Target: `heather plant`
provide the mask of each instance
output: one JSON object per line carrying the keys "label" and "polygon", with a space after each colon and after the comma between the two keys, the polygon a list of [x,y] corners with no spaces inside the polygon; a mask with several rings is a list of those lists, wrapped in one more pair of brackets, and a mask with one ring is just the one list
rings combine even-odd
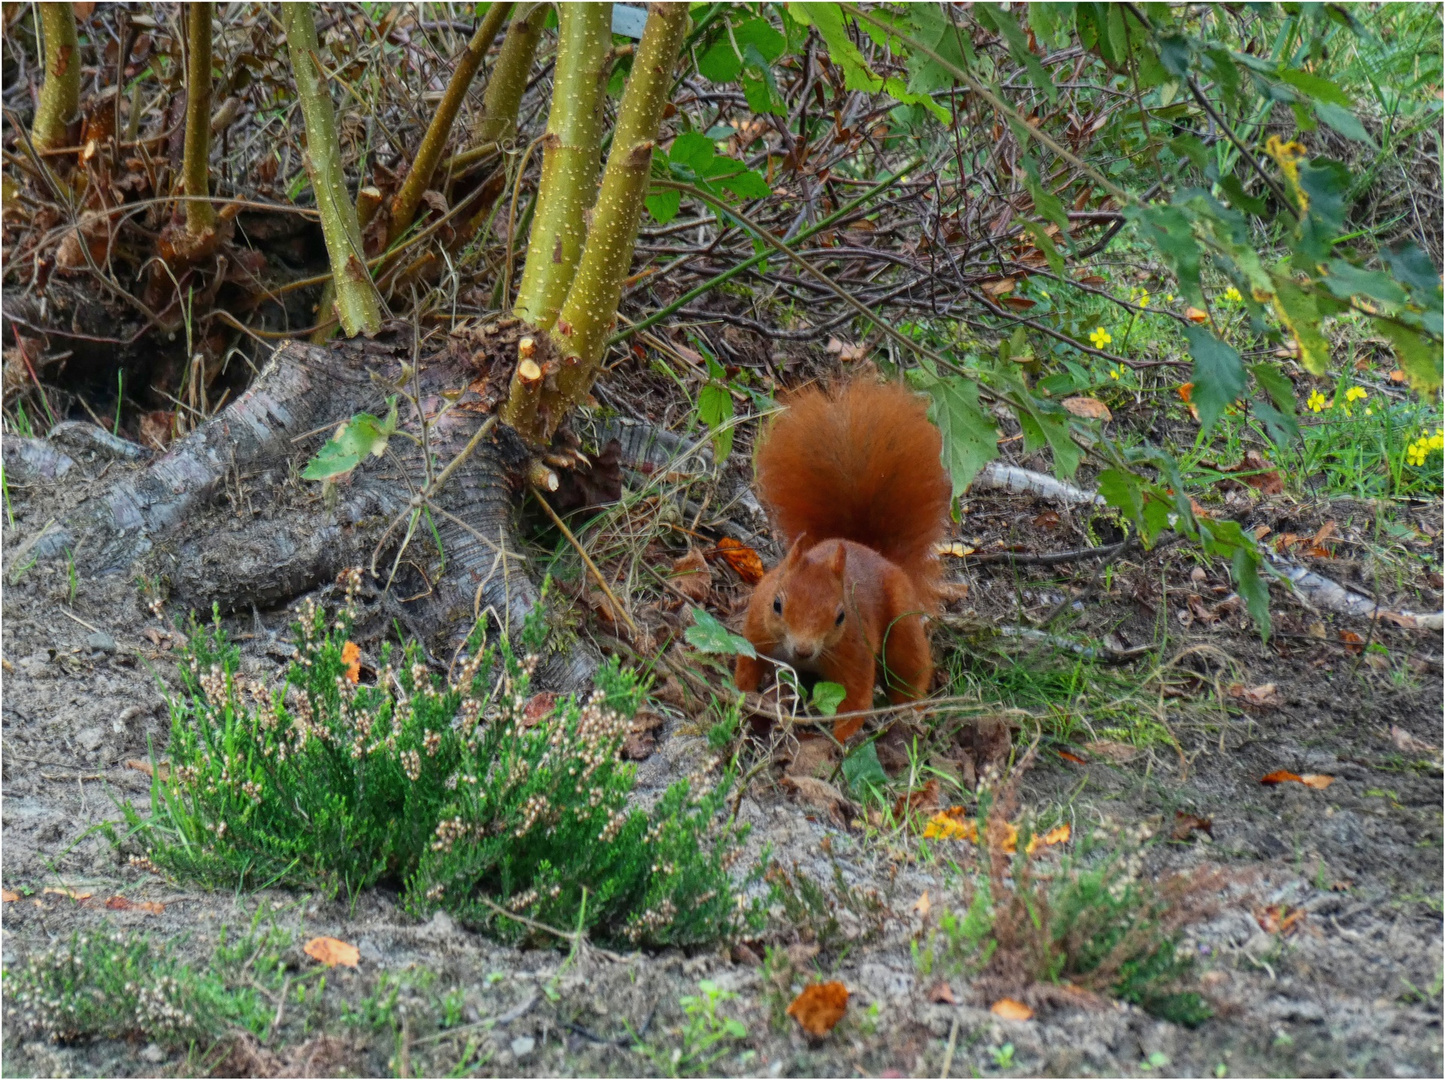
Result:
{"label": "heather plant", "polygon": [[155,768],[151,815],[126,808],[132,826],[156,866],[213,884],[281,885],[352,894],[385,879],[400,889],[405,908],[421,916],[442,908],[505,939],[525,938],[540,926],[594,932],[604,939],[651,945],[699,942],[727,935],[748,912],[730,875],[746,831],[726,822],[723,808],[731,777],[709,784],[706,768],[676,783],[646,811],[632,801],[635,772],[618,754],[644,690],[636,675],[611,662],[599,672],[596,690],[584,700],[530,692],[530,679],[547,630],[538,616],[520,634],[521,656],[505,641],[483,650],[474,637],[443,679],[427,667],[416,644],[382,648],[374,677],[363,679],[357,646],[349,641],[359,575],[352,575],[344,607],[332,620],[310,600],[301,606],[296,653],[280,685],[272,686],[238,671],[239,653],[219,627],[193,627],[180,693],[169,699],[172,724],[168,766]]}

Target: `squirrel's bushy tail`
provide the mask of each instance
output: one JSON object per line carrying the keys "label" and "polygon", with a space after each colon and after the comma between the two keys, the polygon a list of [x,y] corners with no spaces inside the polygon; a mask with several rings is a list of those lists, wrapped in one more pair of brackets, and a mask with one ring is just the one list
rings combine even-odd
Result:
{"label": "squirrel's bushy tail", "polygon": [[771,510],[788,546],[803,533],[811,544],[830,538],[847,539],[874,549],[906,571],[920,585],[931,583],[936,575],[935,544],[944,536],[951,498],[951,483],[941,461],[942,436],[927,417],[927,401],[902,387],[859,378],[828,391],[810,387],[788,400],[786,410],[771,423],[756,452],[756,476],[761,499]]}

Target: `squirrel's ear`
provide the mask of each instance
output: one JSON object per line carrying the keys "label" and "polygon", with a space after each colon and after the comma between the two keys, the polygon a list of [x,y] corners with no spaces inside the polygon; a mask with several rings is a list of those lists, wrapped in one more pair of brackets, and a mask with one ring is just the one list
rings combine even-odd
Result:
{"label": "squirrel's ear", "polygon": [[841,578],[843,576],[846,566],[847,549],[845,544],[839,542],[836,550],[831,560],[831,569],[834,575]]}
{"label": "squirrel's ear", "polygon": [[792,545],[785,559],[785,565],[789,568],[794,567],[801,559],[805,551],[804,543],[806,538],[806,533],[799,535]]}

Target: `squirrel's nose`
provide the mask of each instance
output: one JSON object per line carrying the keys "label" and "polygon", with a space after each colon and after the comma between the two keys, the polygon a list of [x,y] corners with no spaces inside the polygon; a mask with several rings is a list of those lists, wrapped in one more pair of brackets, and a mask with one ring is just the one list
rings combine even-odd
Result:
{"label": "squirrel's nose", "polygon": [[797,657],[802,660],[812,659],[817,654],[817,646],[813,643],[799,643],[794,646],[794,652]]}

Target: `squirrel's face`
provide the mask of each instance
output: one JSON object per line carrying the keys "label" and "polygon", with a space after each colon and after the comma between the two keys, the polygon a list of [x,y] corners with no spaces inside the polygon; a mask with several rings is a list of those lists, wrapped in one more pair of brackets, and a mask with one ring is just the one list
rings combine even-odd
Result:
{"label": "squirrel's face", "polygon": [[847,617],[844,584],[847,551],[843,543],[825,544],[803,552],[804,538],[800,537],[789,552],[767,615],[771,636],[779,643],[782,654],[778,658],[807,671],[843,637]]}

